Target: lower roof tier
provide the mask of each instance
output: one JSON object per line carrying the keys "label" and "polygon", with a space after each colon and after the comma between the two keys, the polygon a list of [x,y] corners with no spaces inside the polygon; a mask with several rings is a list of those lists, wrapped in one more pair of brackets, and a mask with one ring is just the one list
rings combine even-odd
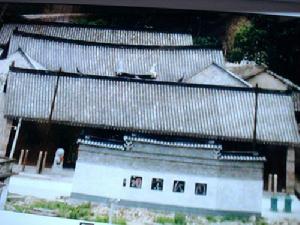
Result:
{"label": "lower roof tier", "polygon": [[93,76],[44,71],[40,71],[12,68],[9,73],[7,82],[5,116],[15,118],[21,118],[30,120],[49,121],[74,125],[117,129],[135,132],[187,136],[199,138],[221,139],[239,141],[251,141],[255,138],[259,143],[266,143],[290,145],[299,144],[299,137],[297,125],[295,118],[292,98],[290,94],[286,92],[259,90],[248,88],[232,88],[219,86],[187,84],[171,82],[163,82],[100,76]]}

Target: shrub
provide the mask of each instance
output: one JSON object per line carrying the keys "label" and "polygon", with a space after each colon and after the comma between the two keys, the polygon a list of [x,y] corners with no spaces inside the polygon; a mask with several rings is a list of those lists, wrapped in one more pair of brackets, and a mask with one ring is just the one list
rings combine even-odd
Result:
{"label": "shrub", "polygon": [[212,222],[213,223],[218,222],[218,220],[216,216],[209,215],[207,216],[206,217],[206,218],[208,222]]}
{"label": "shrub", "polygon": [[125,219],[120,217],[119,218],[115,218],[112,222],[114,223],[112,224],[125,225],[127,224]]}
{"label": "shrub", "polygon": [[196,45],[203,48],[221,48],[222,46],[221,41],[215,37],[209,36],[198,36],[193,39],[194,46],[195,45]]}
{"label": "shrub", "polygon": [[108,223],[109,222],[109,218],[108,215],[103,215],[105,216],[96,216],[94,220],[96,222],[104,223]]}
{"label": "shrub", "polygon": [[256,221],[255,225],[268,225],[268,224],[265,220],[264,218],[260,218]]}
{"label": "shrub", "polygon": [[222,222],[227,221],[240,221],[244,223],[249,222],[249,217],[234,215],[226,215],[222,217],[221,217],[220,221]]}
{"label": "shrub", "polygon": [[187,221],[186,223],[186,216],[184,214],[176,213],[174,219],[174,223],[177,225],[186,225]]}
{"label": "shrub", "polygon": [[174,218],[161,216],[156,218],[155,218],[154,222],[162,224],[173,224],[175,223]]}

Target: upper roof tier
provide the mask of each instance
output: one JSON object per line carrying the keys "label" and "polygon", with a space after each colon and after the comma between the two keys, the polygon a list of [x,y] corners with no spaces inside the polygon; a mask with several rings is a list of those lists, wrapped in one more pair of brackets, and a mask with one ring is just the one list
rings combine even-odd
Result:
{"label": "upper roof tier", "polygon": [[4,24],[0,31],[0,45],[4,45],[8,43],[15,29],[17,29],[24,32],[68,39],[75,40],[80,40],[90,42],[135,45],[146,45],[169,46],[180,46],[193,45],[192,35],[187,33],[173,32],[156,31],[149,29],[123,29],[94,26],[84,26],[72,24],[54,23],[40,23],[36,24],[28,23],[11,23],[7,24]]}
{"label": "upper roof tier", "polygon": [[127,45],[105,44],[77,41],[27,33],[16,31],[11,38],[9,49],[9,54],[12,54],[20,48],[32,58],[49,70],[56,71],[61,70],[65,72],[109,76],[115,76],[116,72],[121,72],[132,74],[150,74],[153,67],[157,76],[156,80],[169,81],[177,81],[182,77],[187,78],[192,76],[203,70],[207,66],[214,62],[220,65],[224,65],[224,58],[221,50],[217,50],[205,49],[193,46],[139,46]]}

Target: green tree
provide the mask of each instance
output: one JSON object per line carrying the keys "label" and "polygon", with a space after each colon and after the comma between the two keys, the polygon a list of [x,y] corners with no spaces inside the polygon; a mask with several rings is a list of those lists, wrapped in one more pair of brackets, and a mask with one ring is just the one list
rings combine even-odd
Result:
{"label": "green tree", "polygon": [[267,33],[265,30],[256,28],[251,22],[250,24],[244,25],[238,30],[235,36],[234,41],[234,46],[228,53],[228,60],[233,62],[240,61],[245,59],[257,62],[259,64],[263,63],[267,63],[268,55],[267,50],[268,46],[266,41]]}

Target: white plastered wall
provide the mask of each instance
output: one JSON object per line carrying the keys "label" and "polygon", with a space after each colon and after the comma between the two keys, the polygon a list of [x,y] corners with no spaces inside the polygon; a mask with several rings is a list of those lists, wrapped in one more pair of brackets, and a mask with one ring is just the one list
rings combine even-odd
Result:
{"label": "white plastered wall", "polygon": [[[263,187],[263,180],[247,179],[247,173],[244,179],[238,179],[219,177],[212,177],[198,176],[186,174],[166,173],[153,171],[133,170],[126,168],[121,168],[95,164],[91,164],[82,162],[77,162],[73,184],[73,188],[72,192],[85,195],[94,196],[133,201],[159,204],[215,210],[229,211],[260,212]],[[141,176],[143,179],[142,184],[142,188],[138,189],[129,187],[130,176]],[[185,181],[185,189],[184,193],[176,193],[172,192],[173,184],[174,180],[180,180]],[[203,196],[194,194],[195,183],[207,183],[207,195]],[[151,184],[152,178],[161,178],[164,180],[163,187],[163,191],[159,191],[151,190]],[[125,177],[127,182],[126,187],[123,187],[123,180]]]}

